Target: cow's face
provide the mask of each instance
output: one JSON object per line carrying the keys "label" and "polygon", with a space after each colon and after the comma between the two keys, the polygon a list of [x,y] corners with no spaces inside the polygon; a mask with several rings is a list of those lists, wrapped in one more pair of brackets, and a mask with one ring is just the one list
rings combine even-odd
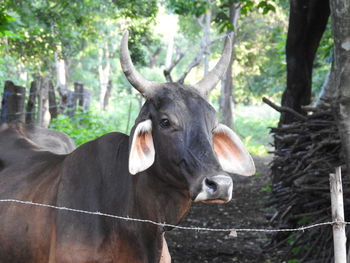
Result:
{"label": "cow's face", "polygon": [[215,111],[205,99],[193,89],[175,84],[168,84],[158,90],[157,94],[145,103],[133,131],[130,152],[129,167],[130,173],[134,174],[149,169],[162,180],[178,188],[188,190],[192,199],[196,201],[217,202],[226,202],[230,200],[232,195],[232,179],[226,172],[249,175],[254,173],[254,166],[250,156],[247,152],[238,138],[231,129],[217,122]]}
{"label": "cow's face", "polygon": [[[137,89],[146,96],[147,100],[141,111],[131,134],[131,138],[129,158],[129,170],[130,174],[137,174],[148,169],[161,180],[177,188],[187,190],[194,201],[215,202],[228,202],[232,196],[232,179],[227,173],[235,173],[249,176],[255,172],[253,161],[236,134],[226,126],[218,123],[215,111],[205,99],[202,93],[195,88],[173,83],[156,84],[151,83],[155,88],[150,91],[142,89]],[[123,66],[123,60],[122,65],[127,77],[134,86],[140,81],[140,75],[136,72],[129,73],[128,69],[134,70],[132,65]],[[130,74],[137,75],[130,78]],[[143,79],[141,83],[146,83]]]}

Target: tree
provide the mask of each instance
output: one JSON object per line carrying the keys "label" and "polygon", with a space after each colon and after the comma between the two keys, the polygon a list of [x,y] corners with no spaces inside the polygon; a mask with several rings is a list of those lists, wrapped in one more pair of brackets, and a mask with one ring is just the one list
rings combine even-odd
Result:
{"label": "tree", "polygon": [[[203,57],[204,71],[204,75],[208,70],[208,61],[210,46],[213,42],[210,38],[210,24],[214,22],[215,28],[221,33],[226,32],[227,35],[230,32],[234,32],[232,41],[233,45],[236,43],[235,39],[237,35],[237,26],[240,13],[246,14],[251,11],[256,10],[261,10],[265,14],[271,11],[275,11],[275,7],[266,0],[255,2],[248,0],[230,0],[218,1],[200,0],[194,1],[168,0],[167,3],[169,9],[180,15],[190,15],[195,16],[202,29],[203,33],[202,41],[202,48],[193,60],[188,69],[185,70],[184,76],[178,80],[183,81],[189,70],[198,65]],[[233,107],[233,88],[232,65],[234,60],[234,56],[232,56],[231,62],[224,79],[222,86],[220,98],[219,102],[220,106],[220,112],[223,118],[223,122],[228,126],[232,126],[233,119],[233,115],[232,111]]]}
{"label": "tree", "polygon": [[349,0],[335,0],[330,3],[332,18],[332,26],[334,38],[334,62],[332,67],[332,71],[334,75],[334,82],[336,93],[336,98],[332,106],[336,109],[339,130],[341,137],[343,151],[345,154],[345,162],[347,166],[347,176],[350,177],[350,136],[349,138],[350,130],[350,23],[349,25],[350,15]]}
{"label": "tree", "polygon": [[232,128],[233,122],[233,110],[232,112],[233,104],[233,91],[232,93],[233,84],[232,67],[234,59],[235,49],[234,49],[236,41],[236,37],[238,29],[237,27],[238,23],[238,19],[240,14],[240,6],[236,3],[232,3],[229,9],[230,24],[232,24],[234,29],[233,34],[231,34],[232,38],[232,51],[233,53],[231,57],[230,63],[226,72],[225,77],[222,83],[220,95],[220,112],[222,115],[224,124]]}
{"label": "tree", "polygon": [[[156,0],[140,1],[133,0],[129,1],[89,0],[59,0],[49,0],[15,1],[5,0],[0,3],[0,43],[4,43],[7,49],[2,51],[25,65],[30,65],[29,73],[49,74],[56,80],[56,84],[64,102],[68,90],[66,86],[73,84],[70,76],[75,75],[73,67],[76,58],[82,59],[85,55],[91,55],[85,50],[97,49],[100,55],[96,57],[94,72],[96,79],[100,78],[100,100],[101,108],[105,109],[108,99],[108,88],[113,86],[107,83],[112,83],[111,76],[111,60],[117,58],[117,44],[120,40],[115,36],[128,27],[132,33],[133,39],[130,44],[130,48],[133,52],[133,58],[136,63],[144,64],[144,53],[141,45],[152,40],[149,28],[153,22],[158,9]],[[76,81],[84,81],[83,78]],[[18,75],[17,72],[11,75]]]}
{"label": "tree", "polygon": [[[329,15],[330,15],[329,0],[310,0],[304,1],[290,0],[290,13],[289,26],[286,47],[287,73],[287,86],[282,97],[282,105],[290,108],[300,113],[307,114],[302,109],[302,105],[308,105],[311,101],[311,91],[313,64],[318,46],[325,30]],[[287,124],[295,120],[293,114],[284,111],[281,115],[279,125]]]}

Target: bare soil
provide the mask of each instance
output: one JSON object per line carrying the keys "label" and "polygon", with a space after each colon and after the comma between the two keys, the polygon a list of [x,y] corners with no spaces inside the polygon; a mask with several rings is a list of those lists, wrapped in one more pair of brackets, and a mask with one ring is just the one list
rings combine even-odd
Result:
{"label": "bare soil", "polygon": [[[257,170],[257,175],[250,177],[234,177],[235,188],[234,189],[233,200],[229,203],[221,205],[215,204],[210,204],[194,203],[189,213],[181,224],[181,226],[193,226],[213,228],[264,228],[268,227],[268,221],[266,218],[267,211],[265,205],[269,194],[266,190],[270,183],[268,163],[271,161],[271,157],[255,157],[254,159]],[[176,263],[199,262],[204,263],[227,262],[254,263],[273,262],[268,259],[268,253],[264,254],[264,248],[269,242],[269,237],[267,233],[253,232],[238,232],[236,237],[228,232],[217,232],[185,230],[179,230],[175,229],[166,233],[166,238],[172,258],[172,262]]]}

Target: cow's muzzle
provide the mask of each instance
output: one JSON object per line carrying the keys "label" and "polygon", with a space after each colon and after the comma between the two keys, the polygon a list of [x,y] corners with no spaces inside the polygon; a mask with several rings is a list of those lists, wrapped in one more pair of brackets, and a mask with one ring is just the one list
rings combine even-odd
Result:
{"label": "cow's muzzle", "polygon": [[196,202],[217,203],[225,203],[231,200],[232,198],[232,191],[233,185],[232,178],[226,175],[216,175],[218,176],[208,177],[210,178],[205,178],[202,183],[202,188],[196,197],[194,201]]}

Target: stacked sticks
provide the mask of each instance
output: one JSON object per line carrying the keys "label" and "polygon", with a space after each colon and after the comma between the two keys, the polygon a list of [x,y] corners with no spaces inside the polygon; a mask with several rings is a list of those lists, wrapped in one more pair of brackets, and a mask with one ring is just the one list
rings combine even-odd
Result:
{"label": "stacked sticks", "polygon": [[[329,183],[329,174],[334,172],[335,167],[343,164],[340,137],[334,116],[329,108],[309,108],[307,116],[294,115],[298,120],[290,124],[271,129],[274,139],[275,148],[273,152],[274,158],[271,164],[272,182],[272,192],[271,199],[268,205],[276,210],[270,220],[274,227],[297,227],[307,224],[317,223],[331,220],[331,207]],[[297,262],[331,262],[333,257],[332,227],[315,229],[308,232],[300,232],[289,234],[276,234],[270,246],[271,251],[277,251],[283,261],[294,260],[300,260]],[[349,218],[350,214],[346,206],[350,204],[350,180],[344,176],[343,181],[345,212],[345,218]],[[267,100],[263,100],[278,111],[286,111],[285,107],[279,107]],[[288,112],[294,112],[290,108]]]}

